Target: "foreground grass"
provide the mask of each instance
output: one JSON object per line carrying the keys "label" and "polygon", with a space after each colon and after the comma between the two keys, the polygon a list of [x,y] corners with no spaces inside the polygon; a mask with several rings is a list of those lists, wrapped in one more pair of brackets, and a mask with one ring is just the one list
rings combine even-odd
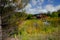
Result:
{"label": "foreground grass", "polygon": [[[18,35],[17,35],[19,39],[20,40],[60,40],[60,30],[59,32],[60,28],[60,19],[58,18],[52,18],[48,19],[43,19],[45,20],[39,19],[33,19],[24,21],[22,24],[18,25]],[[16,38],[16,35],[15,36]]]}

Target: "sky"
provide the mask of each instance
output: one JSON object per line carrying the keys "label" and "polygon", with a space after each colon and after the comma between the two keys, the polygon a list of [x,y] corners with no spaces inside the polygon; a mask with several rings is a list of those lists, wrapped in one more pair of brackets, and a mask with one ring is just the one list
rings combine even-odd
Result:
{"label": "sky", "polygon": [[52,12],[56,11],[60,9],[60,0],[30,0],[30,1],[24,9],[25,9],[27,13],[33,14],[42,13],[47,13],[48,11]]}

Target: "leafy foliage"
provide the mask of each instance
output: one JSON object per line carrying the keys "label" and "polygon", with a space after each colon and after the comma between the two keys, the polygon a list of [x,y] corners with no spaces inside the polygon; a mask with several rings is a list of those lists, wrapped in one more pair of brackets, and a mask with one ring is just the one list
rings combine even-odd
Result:
{"label": "leafy foliage", "polygon": [[[25,17],[25,13],[17,13],[14,11],[18,8],[20,11],[22,9],[28,4],[29,0],[20,0],[22,1],[18,0],[1,0],[0,3],[0,14],[1,12],[0,16],[3,18],[1,18],[2,22],[2,30],[4,31],[3,34],[3,40],[6,40],[4,38],[8,37],[8,33],[12,33],[15,34],[14,30],[15,32],[17,28],[17,26],[16,22],[22,21],[20,20],[23,19],[24,21]],[[22,19],[21,17],[22,14]],[[17,3],[17,1],[18,1],[18,2]],[[24,14],[24,15],[23,16],[23,14]]]}

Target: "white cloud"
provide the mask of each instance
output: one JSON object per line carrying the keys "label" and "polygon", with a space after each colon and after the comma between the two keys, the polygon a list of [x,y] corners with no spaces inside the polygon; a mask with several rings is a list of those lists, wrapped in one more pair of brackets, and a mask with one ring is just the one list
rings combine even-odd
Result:
{"label": "white cloud", "polygon": [[40,5],[45,1],[43,0],[32,0],[33,5],[37,5],[38,1]]}
{"label": "white cloud", "polygon": [[59,5],[55,7],[57,11],[58,10],[60,9],[60,5]]}
{"label": "white cloud", "polygon": [[53,5],[49,4],[47,5],[46,5],[45,9],[48,11],[52,12],[55,11],[55,7]]}
{"label": "white cloud", "polygon": [[45,0],[40,0],[41,3],[45,2],[43,1]]}
{"label": "white cloud", "polygon": [[40,13],[45,13],[49,11],[51,12],[56,11],[60,9],[60,5],[54,6],[51,4],[46,5],[44,9],[43,8],[39,6],[36,8],[32,8],[32,5],[30,4],[28,4],[25,9],[26,9],[26,12],[29,13],[33,14]]}
{"label": "white cloud", "polygon": [[37,8],[30,8],[32,7],[30,3],[29,5],[25,6],[28,8],[25,8],[27,13],[35,14],[38,13],[43,13],[46,12],[44,13],[48,12],[44,9],[41,9],[43,8],[38,6]]}
{"label": "white cloud", "polygon": [[37,1],[36,0],[32,0],[33,5],[36,5],[37,3]]}
{"label": "white cloud", "polygon": [[25,9],[29,9],[33,6],[30,4],[29,4],[25,7]]}
{"label": "white cloud", "polygon": [[48,2],[53,3],[54,0],[48,0]]}
{"label": "white cloud", "polygon": [[[55,6],[51,4],[48,4],[44,6],[44,8],[41,7],[43,6],[37,6],[37,8],[32,8],[32,5],[29,3],[25,8],[26,12],[29,13],[34,14],[41,13],[45,13],[49,11],[51,12],[56,11],[60,9],[60,5]],[[33,4],[33,5],[37,5],[37,1],[36,0],[32,0]],[[45,1],[43,0],[37,0],[43,3]],[[51,1],[53,0],[49,0]]]}
{"label": "white cloud", "polygon": [[60,9],[60,5],[54,6],[50,4],[51,5],[46,5],[45,10],[46,8],[46,10],[51,12],[56,11]]}
{"label": "white cloud", "polygon": [[36,11],[38,10],[34,9],[28,9],[30,10],[26,12],[28,13],[33,14],[36,14]]}

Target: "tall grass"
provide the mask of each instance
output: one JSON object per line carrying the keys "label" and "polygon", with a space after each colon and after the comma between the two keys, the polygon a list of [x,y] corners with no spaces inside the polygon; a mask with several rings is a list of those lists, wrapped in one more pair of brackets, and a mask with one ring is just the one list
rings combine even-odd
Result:
{"label": "tall grass", "polygon": [[[60,25],[59,25],[60,23],[59,22],[60,22],[60,19],[59,18],[50,18],[50,19],[45,19],[50,24],[45,24],[44,21],[40,19],[32,19],[32,20],[27,20],[23,22],[22,24],[18,25],[18,35],[20,40],[21,39],[21,40],[60,40],[60,38],[59,38],[60,34],[59,35],[60,32],[59,29],[60,29]],[[59,31],[59,32],[58,32]]]}

